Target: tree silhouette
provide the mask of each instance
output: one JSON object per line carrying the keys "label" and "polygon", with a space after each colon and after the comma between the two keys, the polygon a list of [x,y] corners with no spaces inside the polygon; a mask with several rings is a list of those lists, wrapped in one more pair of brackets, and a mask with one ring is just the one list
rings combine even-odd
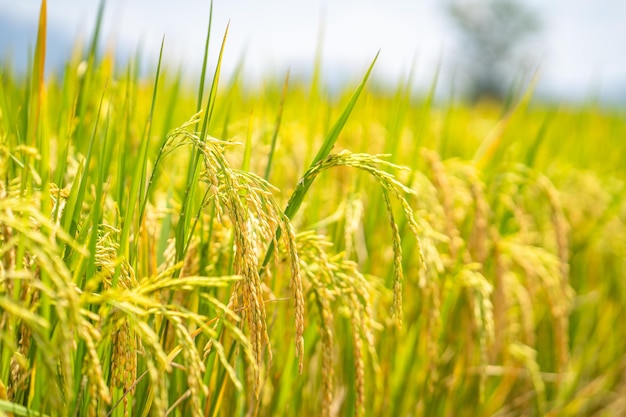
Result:
{"label": "tree silhouette", "polygon": [[487,96],[500,100],[504,99],[513,80],[522,75],[524,66],[528,66],[528,56],[522,50],[526,40],[540,31],[540,23],[538,17],[534,11],[515,0],[451,0],[447,5],[447,12],[461,36],[460,55],[461,70],[467,83],[469,98],[475,101]]}

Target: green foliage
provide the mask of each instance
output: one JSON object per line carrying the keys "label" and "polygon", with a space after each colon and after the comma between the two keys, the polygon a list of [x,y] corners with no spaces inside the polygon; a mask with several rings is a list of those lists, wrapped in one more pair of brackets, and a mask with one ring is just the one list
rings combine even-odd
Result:
{"label": "green foliage", "polygon": [[238,75],[219,89],[221,48],[212,80],[207,80],[208,43],[200,86],[191,88],[159,62],[151,81],[138,78],[135,61],[117,69],[109,55],[96,58],[97,30],[90,51],[69,61],[62,77],[43,78],[44,37],[39,37],[31,73],[18,77],[2,66],[0,99],[0,415],[218,416],[245,415],[499,415],[621,415],[626,395],[626,329],[619,325],[626,312],[626,200],[626,169],[623,163],[624,112],[593,107],[541,106],[526,98],[506,112],[494,104],[435,106],[431,94],[423,100],[406,93],[406,82],[392,92],[370,91],[365,84],[373,66],[364,69],[364,79],[331,101],[319,84],[278,83],[244,91]]}

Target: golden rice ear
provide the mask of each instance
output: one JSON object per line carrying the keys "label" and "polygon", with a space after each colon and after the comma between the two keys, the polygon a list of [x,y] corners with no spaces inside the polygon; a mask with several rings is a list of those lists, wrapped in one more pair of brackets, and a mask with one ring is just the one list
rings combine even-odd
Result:
{"label": "golden rice ear", "polygon": [[285,215],[282,219],[283,223],[281,227],[283,231],[282,235],[282,239],[286,248],[289,258],[291,267],[291,285],[294,302],[295,318],[296,357],[298,358],[298,370],[301,375],[303,371],[304,357],[304,330],[305,312],[303,283],[299,258],[297,248],[296,237],[294,231],[288,218]]}
{"label": "golden rice ear", "polygon": [[234,272],[243,278],[235,286],[230,301],[230,308],[243,308],[243,315],[250,330],[250,338],[254,352],[255,364],[252,368],[255,376],[255,395],[259,396],[261,384],[260,369],[266,352],[271,359],[272,351],[268,334],[264,294],[259,258],[264,247],[276,243],[275,230],[282,230],[281,239],[288,250],[291,268],[291,284],[295,308],[296,351],[299,361],[298,369],[302,372],[304,352],[304,303],[300,270],[294,235],[290,222],[276,203],[271,192],[275,189],[267,181],[252,173],[231,168],[224,154],[225,149],[233,144],[207,136],[204,141],[194,135],[189,135],[185,138],[195,147],[202,157],[203,171],[200,179],[210,186],[206,195],[213,203],[219,217],[228,217],[233,225]]}
{"label": "golden rice ear", "polygon": [[125,416],[128,412],[129,398],[131,398],[135,391],[135,382],[137,379],[137,353],[138,349],[137,342],[137,337],[128,321],[122,321],[117,329],[114,328],[111,333],[111,344],[112,348],[111,363],[111,392],[115,386],[124,392],[123,404]]}
{"label": "golden rice ear", "polygon": [[421,230],[414,217],[413,210],[408,203],[405,196],[414,193],[411,189],[400,182],[390,173],[384,169],[408,170],[407,169],[384,160],[381,155],[357,154],[345,150],[337,154],[332,154],[309,169],[303,178],[304,181],[310,181],[322,172],[330,168],[341,166],[352,167],[366,172],[372,176],[382,189],[387,214],[392,231],[394,276],[394,307],[393,314],[397,325],[401,325],[402,321],[401,294],[403,276],[402,251],[399,232],[391,204],[390,196],[395,197],[400,203],[407,219],[409,228],[416,240],[421,268],[427,269],[421,243]]}

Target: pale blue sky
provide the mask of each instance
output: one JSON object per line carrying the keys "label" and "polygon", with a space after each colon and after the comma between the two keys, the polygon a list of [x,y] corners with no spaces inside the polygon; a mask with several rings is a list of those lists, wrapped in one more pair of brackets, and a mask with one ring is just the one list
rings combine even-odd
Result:
{"label": "pale blue sky", "polygon": [[[374,73],[378,78],[395,80],[405,75],[415,60],[418,83],[423,86],[430,84],[441,58],[443,87],[456,62],[455,34],[444,13],[444,0],[308,0],[214,0],[213,50],[216,54],[221,36],[229,19],[231,23],[224,64],[226,73],[232,71],[241,56],[245,55],[247,78],[255,80],[268,73],[281,77],[289,67],[294,72],[311,69],[322,15],[325,22],[323,65],[325,77],[331,82],[359,76],[380,48],[381,54]],[[607,98],[626,101],[626,55],[622,46],[626,38],[626,0],[526,0],[522,2],[536,9],[544,25],[541,38],[529,48],[541,63],[540,91],[562,98],[584,97],[593,91]],[[169,62],[193,69],[201,61],[210,3],[206,0],[108,0],[104,27],[104,43],[115,42],[119,51],[134,51],[138,43],[142,41],[147,59],[156,59],[162,35],[166,36],[165,56]],[[99,0],[48,0],[50,49],[57,55],[66,56],[70,42],[78,36],[91,33]],[[17,66],[25,63],[27,46],[33,44],[40,0],[0,0],[0,56],[10,50]]]}

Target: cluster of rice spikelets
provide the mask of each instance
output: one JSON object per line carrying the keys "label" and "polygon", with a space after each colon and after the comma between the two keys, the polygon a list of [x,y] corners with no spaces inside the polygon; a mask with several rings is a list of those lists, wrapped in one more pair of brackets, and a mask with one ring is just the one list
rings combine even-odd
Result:
{"label": "cluster of rice spikelets", "polygon": [[364,345],[376,364],[376,355],[373,330],[381,327],[374,319],[372,305],[376,292],[371,280],[363,276],[359,271],[356,263],[345,258],[344,253],[334,254],[329,253],[333,245],[325,237],[311,232],[303,232],[296,237],[303,276],[305,277],[305,293],[315,306],[319,314],[322,356],[322,415],[330,417],[334,394],[334,369],[337,363],[333,357],[334,343],[334,326],[335,316],[334,311],[338,311],[347,316],[351,324],[351,329],[355,374],[355,387],[357,402],[356,415],[365,415],[365,382]]}
{"label": "cluster of rice spikelets", "polygon": [[[327,238],[312,231],[302,232],[296,236],[296,249],[284,244],[280,247],[285,255],[292,259],[291,251],[296,250],[302,272],[305,297],[310,300],[319,314],[322,358],[322,415],[331,416],[335,407],[334,378],[336,361],[333,357],[336,311],[346,316],[350,323],[353,352],[355,383],[355,415],[365,415],[365,398],[366,382],[364,353],[369,353],[375,374],[379,370],[373,330],[382,328],[374,318],[373,300],[378,292],[373,277],[366,277],[359,271],[358,264],[349,258],[350,254],[356,255],[359,250],[353,239],[354,233],[362,220],[362,203],[357,200],[349,200],[340,211],[339,216],[345,219],[346,252],[331,254],[332,242]],[[386,169],[404,169],[383,159],[379,155],[359,154],[343,151],[329,156],[310,168],[303,176],[302,182],[310,181],[322,172],[331,168],[344,166],[362,170],[371,175],[381,187],[392,234],[394,267],[392,321],[400,326],[402,322],[402,290],[403,272],[402,251],[399,229],[392,205],[392,197],[399,201],[411,231],[415,235],[420,258],[418,270],[423,270],[424,265],[419,242],[420,228],[405,197],[413,193]]]}
{"label": "cluster of rice spikelets", "polygon": [[199,179],[209,186],[204,198],[203,207],[212,204],[215,209],[215,218],[218,223],[228,220],[232,227],[234,252],[234,273],[243,279],[235,284],[228,307],[234,310],[241,309],[249,327],[255,362],[255,392],[257,396],[261,385],[259,369],[263,362],[265,349],[271,356],[271,348],[267,331],[267,323],[260,262],[269,244],[277,245],[277,235],[288,250],[291,267],[291,284],[295,309],[296,354],[299,358],[299,371],[303,366],[304,299],[294,232],[288,219],[271,195],[275,188],[262,178],[252,173],[232,168],[224,155],[226,149],[234,144],[208,136],[204,138],[185,129],[199,121],[197,114],[192,119],[171,135],[172,139],[165,143],[165,154],[184,144],[190,144],[201,154],[203,170]]}
{"label": "cluster of rice spikelets", "polygon": [[[535,353],[538,315],[543,315],[544,305],[548,306],[555,340],[553,356],[556,364],[554,371],[562,378],[566,375],[569,360],[568,319],[572,304],[572,292],[568,280],[568,226],[560,202],[560,196],[548,179],[522,165],[502,166],[485,180],[484,175],[471,163],[453,160],[443,162],[435,152],[424,149],[422,153],[431,178],[416,175],[413,187],[422,200],[417,207],[430,205],[431,216],[419,216],[425,235],[422,239],[427,261],[443,277],[452,277],[441,280],[432,307],[444,305],[460,289],[467,293],[468,306],[473,317],[475,340],[466,344],[478,346],[478,368],[480,396],[483,400],[488,376],[496,369],[515,374],[515,367],[521,365],[531,373],[533,386],[538,394],[536,401],[538,410],[546,410],[543,382]],[[432,232],[437,255],[428,257],[428,230],[444,232],[443,236]],[[450,326],[450,317],[439,325]],[[472,355],[472,349],[467,349],[465,355]]]}
{"label": "cluster of rice spikelets", "polygon": [[[8,397],[11,401],[25,394],[29,385],[42,383],[31,378],[55,380],[59,377],[64,385],[50,384],[46,398],[51,408],[68,411],[68,406],[75,398],[73,366],[84,367],[82,383],[87,387],[90,398],[90,414],[95,413],[95,402],[99,399],[106,403],[110,403],[110,395],[103,377],[102,364],[96,349],[102,339],[100,330],[93,321],[96,317],[82,307],[80,290],[74,284],[72,275],[59,252],[56,238],[73,246],[73,250],[86,255],[82,249],[72,244],[70,238],[39,211],[35,204],[38,200],[36,195],[34,199],[8,198],[0,199],[1,250],[3,254],[0,299],[2,329],[1,333],[5,354],[11,354],[11,383],[8,389]],[[77,349],[77,343],[85,347],[85,356],[75,365],[72,355]]]}
{"label": "cluster of rice spikelets", "polygon": [[[137,280],[132,264],[119,256],[120,230],[103,222],[96,231],[89,228],[88,211],[81,211],[81,222],[78,227],[81,238],[96,234],[95,254],[90,254],[60,227],[68,192],[54,185],[50,185],[50,196],[42,197],[38,191],[26,198],[20,196],[20,181],[17,177],[6,190],[2,181],[0,204],[0,252],[2,256],[0,283],[0,314],[3,363],[11,363],[11,373],[8,386],[2,385],[2,399],[21,402],[45,381],[47,393],[42,407],[67,415],[81,410],[89,415],[101,415],[123,403],[124,415],[128,415],[137,384],[148,375],[152,401],[144,405],[165,416],[170,407],[166,374],[178,369],[186,373],[187,390],[182,399],[189,397],[189,410],[193,416],[204,415],[199,401],[209,393],[204,381],[205,357],[214,351],[236,387],[242,388],[221,343],[222,331],[217,330],[217,322],[239,322],[239,317],[217,299],[209,297],[205,300],[219,315],[213,319],[191,312],[180,302],[164,302],[171,293],[190,293],[202,288],[215,288],[229,286],[239,281],[239,277],[227,276],[212,278],[180,273],[183,263],[163,267],[154,275]],[[225,328],[252,363],[254,357],[248,339],[236,328],[226,323]],[[43,214],[39,209],[41,198],[49,198],[55,203],[51,214]],[[96,274],[85,280],[85,259],[93,258]],[[169,343],[162,341],[158,330],[168,327],[174,331]],[[195,340],[201,333],[207,342],[204,349],[197,347]],[[146,371],[138,375],[140,367]]]}
{"label": "cluster of rice spikelets", "polygon": [[405,197],[414,192],[399,181],[390,173],[384,169],[406,170],[406,169],[380,158],[383,155],[357,154],[345,150],[337,154],[332,154],[308,170],[303,177],[304,181],[314,178],[322,172],[333,167],[343,166],[355,168],[367,172],[381,186],[387,214],[392,232],[393,251],[394,289],[393,316],[397,325],[402,326],[402,283],[404,278],[402,257],[401,238],[391,202],[391,197],[397,199],[400,203],[407,220],[410,231],[416,239],[421,267],[426,268],[424,257],[420,243],[421,230]]}
{"label": "cluster of rice spikelets", "polygon": [[[129,397],[134,393],[135,382],[137,378],[137,368],[138,340],[132,324],[125,315],[118,311],[113,311],[110,322],[111,357],[110,361],[111,367],[111,391],[115,388],[120,388],[123,393],[124,416],[128,414]],[[113,236],[120,232],[110,226],[102,225],[99,233],[95,257],[95,264],[101,275],[105,289],[110,289],[115,272],[118,265],[117,259],[119,251],[119,246]],[[121,273],[120,273],[116,284],[120,289],[129,290],[136,288],[138,284],[133,270],[127,261],[121,261]],[[94,286],[95,280],[90,283]]]}

